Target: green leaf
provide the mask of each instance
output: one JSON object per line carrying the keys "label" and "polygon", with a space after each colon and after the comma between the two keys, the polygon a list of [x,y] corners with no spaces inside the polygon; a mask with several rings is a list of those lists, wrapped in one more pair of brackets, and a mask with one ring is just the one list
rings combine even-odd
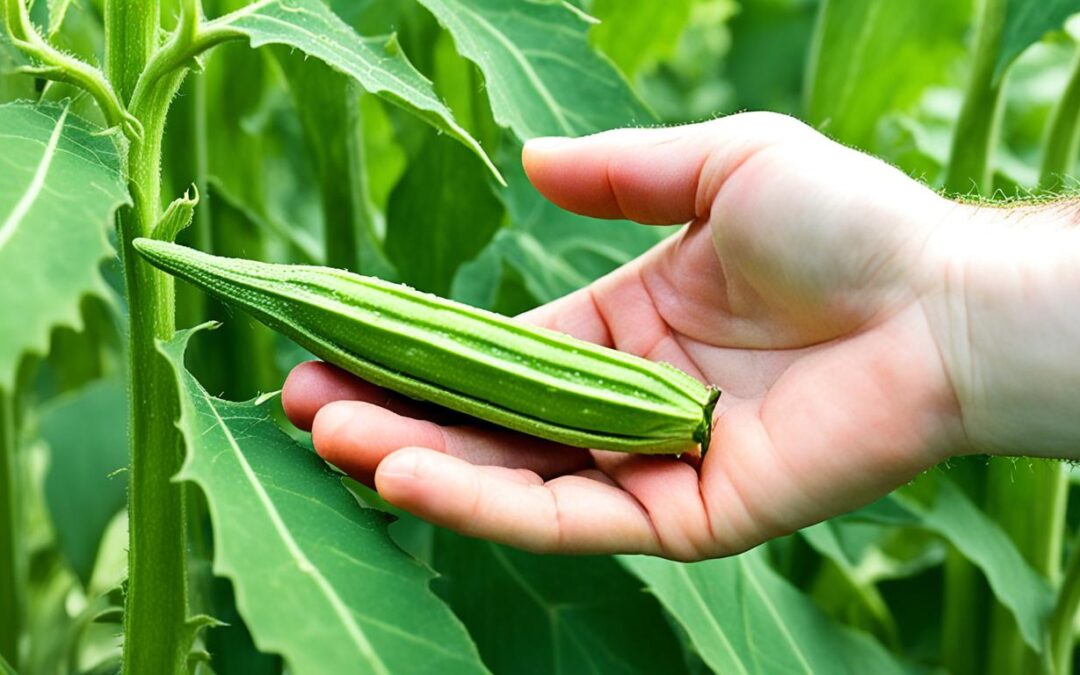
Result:
{"label": "green leaf", "polygon": [[233,581],[238,606],[261,650],[282,654],[296,673],[485,673],[474,646],[460,624],[428,588],[432,573],[400,550],[388,539],[384,514],[358,507],[339,479],[320,459],[280,432],[266,406],[214,400],[183,367],[185,347],[196,329],[182,332],[159,347],[177,373],[181,403],[180,427],[186,440],[186,460],[178,480],[194,481],[206,494],[215,536],[215,572]]}
{"label": "green leaf", "polygon": [[420,0],[452,34],[461,54],[477,64],[483,74],[495,119],[500,125],[510,128],[522,139],[551,135],[577,136],[617,127],[652,124],[655,120],[612,64],[589,45],[587,37],[589,18],[565,3],[530,0]]}
{"label": "green leaf", "polygon": [[1025,641],[1037,653],[1041,653],[1043,646],[1044,620],[1053,605],[1053,595],[1046,582],[1033,570],[999,526],[976,507],[953,482],[941,475],[937,496],[932,507],[924,511],[913,506],[913,501],[907,505],[921,515],[926,527],[937,532],[946,538],[966,557],[982,570],[999,601],[1012,612]]}
{"label": "green leaf", "polygon": [[677,47],[680,37],[691,18],[692,0],[667,0],[661,3],[650,0],[595,0],[589,10],[601,21],[591,32],[592,42],[602,51],[628,76],[632,77],[639,71],[672,55]]}
{"label": "green leaf", "polygon": [[107,294],[98,265],[112,253],[106,235],[116,209],[129,201],[114,141],[89,124],[73,115],[65,106],[17,104],[0,105],[0,167],[0,304],[0,389],[11,389],[17,364],[25,353],[45,353],[51,330],[57,326],[80,326],[80,300],[85,294]]}
{"label": "green leaf", "polygon": [[918,500],[908,491],[899,491],[870,506],[855,512],[849,517],[868,519],[875,522],[914,525],[930,530],[942,536],[982,571],[998,600],[1013,614],[1025,642],[1037,653],[1041,653],[1044,646],[1044,622],[1053,604],[1053,595],[1047,583],[1025,560],[1005,532],[973,503],[951,480],[939,472],[933,472],[922,477],[914,488],[935,493],[929,506]]}
{"label": "green leaf", "polygon": [[964,39],[971,20],[971,0],[940,0],[931,13],[922,5],[905,0],[826,0],[820,12],[808,75],[807,120],[839,141],[866,149],[874,149],[877,124],[887,113],[910,110],[930,86],[947,82],[954,63],[966,54]]}
{"label": "green leaf", "polygon": [[394,36],[361,37],[320,0],[260,0],[221,19],[224,24],[247,36],[254,48],[269,44],[281,44],[298,50],[353,78],[368,91],[384,98],[411,112],[463,143],[482,159],[495,176],[499,173],[478,142],[455,121],[451,112],[435,93],[430,82],[414,68],[401,51]]}
{"label": "green leaf", "polygon": [[0,654],[0,675],[17,675],[16,671],[12,668],[8,662]]}
{"label": "green leaf", "polygon": [[891,654],[869,636],[832,621],[806,597],[767,565],[763,548],[736,557],[688,564],[641,556],[621,556],[622,563],[640,577],[687,632],[706,663],[716,672],[735,675],[774,673],[905,673],[918,671]]}
{"label": "green leaf", "polygon": [[1071,15],[1080,11],[1080,0],[1008,0],[1004,30],[1000,44],[1000,50],[995,65],[994,81],[999,81],[1012,63],[1024,50],[1041,39],[1047,32],[1062,28],[1067,18]]}
{"label": "green leaf", "polygon": [[418,157],[411,162],[405,175],[390,196],[387,215],[386,251],[401,275],[401,281],[422,290],[444,296],[449,294],[454,276],[461,265],[477,256],[501,225],[504,213],[503,205],[494,194],[481,166],[455,144],[439,137],[430,137],[424,145]]}
{"label": "green leaf", "polygon": [[19,66],[26,65],[24,56],[10,44],[10,40],[6,34],[0,32],[0,103],[21,100],[30,100],[36,98],[36,94],[34,86],[34,78],[16,71]]}
{"label": "green leaf", "polygon": [[643,592],[642,585],[609,557],[539,556],[440,530],[434,534],[433,564],[443,577],[439,581],[444,596],[469,629],[488,667],[494,672],[527,675],[594,673],[612,674],[673,675],[686,671],[679,645],[654,597]]}
{"label": "green leaf", "polygon": [[124,381],[119,376],[95,382],[77,391],[50,402],[41,412],[39,432],[50,448],[50,461],[45,480],[45,497],[61,551],[83,586],[88,586],[102,537],[112,518],[123,509],[126,502],[126,476],[115,473],[128,465],[127,444],[126,393]]}

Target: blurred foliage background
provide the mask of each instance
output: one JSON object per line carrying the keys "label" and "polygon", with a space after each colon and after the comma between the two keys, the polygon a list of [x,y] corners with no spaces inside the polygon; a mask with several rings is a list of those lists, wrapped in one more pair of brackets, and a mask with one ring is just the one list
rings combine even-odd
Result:
{"label": "blurred foliage background", "polygon": [[[482,145],[507,183],[502,186],[477,152],[313,58],[282,45],[256,50],[235,42],[214,49],[180,91],[169,116],[163,172],[167,195],[178,196],[195,186],[202,199],[181,242],[223,255],[348,267],[512,315],[561,296],[636,257],[672,231],[572,216],[545,202],[526,181],[518,160],[522,141],[541,135],[579,135],[621,126],[689,123],[746,110],[772,110],[797,116],[833,138],[882,158],[937,189],[969,199],[1038,199],[1069,194],[1075,188],[1080,25],[1067,21],[1077,2],[1009,0],[579,0],[576,6],[527,0],[331,0],[332,10],[362,36],[386,36],[434,86],[464,130]],[[1080,516],[1072,471],[1056,463],[975,458],[940,468],[874,506],[772,543],[738,558],[688,565],[648,559],[540,557],[443,532],[397,512],[387,535],[379,497],[350,483],[371,552],[391,540],[410,554],[369,553],[392,576],[420,561],[440,575],[433,581],[466,672],[485,667],[496,673],[909,672],[1000,673],[1071,672],[1080,569],[1074,538]],[[17,452],[5,480],[20,534],[4,561],[12,605],[0,608],[0,653],[23,674],[110,673],[118,668],[126,541],[124,336],[128,319],[119,262],[111,258],[101,266],[106,284],[74,299],[79,319],[54,328],[45,353],[17,353],[17,396],[0,418]],[[210,571],[223,537],[262,536],[257,519],[214,522],[210,504],[240,504],[241,486],[188,482],[192,608],[220,620],[197,639],[192,669],[219,674],[305,672],[296,657],[333,650],[343,628],[299,599],[272,596],[258,551],[228,562],[230,580]],[[308,357],[296,346],[182,285],[178,289],[178,326],[219,319],[224,327],[192,338],[186,366],[210,394],[238,402],[278,389],[288,368]],[[95,64],[104,59],[102,0],[37,1],[32,14],[57,46]],[[75,114],[102,126],[101,112],[72,86],[19,73],[26,60],[9,40],[0,40],[0,101],[71,102]],[[483,15],[502,38],[530,55],[558,105],[537,105],[516,63],[490,46],[470,49],[462,38],[484,36],[458,22],[469,10]],[[422,600],[379,595],[377,579],[358,574],[330,582],[345,591],[376,588],[369,605],[351,605],[357,614],[379,621],[383,601],[424,613]],[[309,449],[305,436],[266,417],[251,445]],[[343,491],[316,461],[279,467],[310,476],[313,493],[332,503]],[[991,6],[1005,9],[992,51],[975,49]],[[990,148],[985,168],[951,160],[979,143]],[[244,612],[235,589],[277,605],[276,612]],[[210,17],[244,6],[238,0],[205,1]],[[288,586],[302,573],[286,564],[273,578]],[[377,647],[409,663],[407,644]],[[965,135],[985,123],[992,129],[969,145]],[[163,2],[166,23],[177,14],[175,3]],[[314,622],[322,633],[292,630]],[[181,391],[199,388],[180,375]]]}

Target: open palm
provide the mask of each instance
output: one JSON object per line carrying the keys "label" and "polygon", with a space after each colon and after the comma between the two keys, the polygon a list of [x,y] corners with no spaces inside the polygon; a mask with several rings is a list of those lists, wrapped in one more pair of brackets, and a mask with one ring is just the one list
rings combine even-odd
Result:
{"label": "open palm", "polygon": [[681,233],[589,287],[522,316],[525,320],[678,367],[723,389],[710,448],[704,459],[637,456],[567,448],[499,429],[471,425],[384,392],[324,364],[303,364],[290,375],[282,401],[295,424],[311,429],[320,454],[407,511],[460,532],[538,551],[578,553],[642,552],[687,560],[734,554],[770,538],[869,502],[943,458],[956,433],[957,406],[924,310],[925,299],[945,293],[944,272],[927,251],[938,224],[956,207],[883,163],[833,143],[789,117],[755,113],[674,129],[613,131],[579,140],[546,139],[527,145],[524,160],[530,179],[555,204],[583,214],[657,224],[689,223]]}

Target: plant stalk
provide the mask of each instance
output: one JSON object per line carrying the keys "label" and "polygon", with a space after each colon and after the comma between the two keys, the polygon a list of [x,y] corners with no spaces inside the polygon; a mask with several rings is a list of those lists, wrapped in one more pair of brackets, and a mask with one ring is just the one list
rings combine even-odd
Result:
{"label": "plant stalk", "polygon": [[964,195],[973,193],[988,195],[993,188],[993,154],[1000,134],[1002,79],[995,79],[995,68],[1005,22],[1008,0],[978,0],[973,67],[953,138],[945,180],[945,188],[949,193]]}
{"label": "plant stalk", "polygon": [[175,376],[156,348],[156,340],[170,338],[174,331],[174,289],[172,279],[148,266],[135,252],[130,242],[151,232],[160,213],[160,145],[164,119],[159,122],[143,119],[146,130],[145,140],[132,146],[130,157],[130,177],[135,206],[120,216],[119,231],[130,311],[129,374],[131,457],[129,476],[129,571],[125,613],[125,645],[124,674],[185,672],[187,653],[187,593],[184,503],[183,491],[171,480],[181,467],[182,445],[175,423],[179,413]]}
{"label": "plant stalk", "polygon": [[106,73],[122,100],[127,103],[131,99],[140,76],[159,44],[160,18],[160,0],[106,0],[104,10],[106,45],[105,53]]}
{"label": "plant stalk", "polygon": [[134,206],[123,211],[118,220],[118,232],[131,317],[129,333],[129,426],[131,441],[129,480],[129,566],[124,618],[125,648],[123,671],[126,675],[186,673],[191,634],[187,621],[186,529],[183,490],[171,481],[182,463],[182,440],[175,424],[179,411],[175,375],[156,349],[156,340],[172,338],[175,327],[175,294],[173,280],[145,263],[132,248],[133,239],[151,234],[161,215],[161,148],[169,105],[187,70],[181,67],[173,70],[161,67],[162,58],[176,41],[160,52],[156,51],[159,26],[159,3],[140,0],[109,0],[106,5],[107,59],[110,74],[143,127],[143,136],[131,143],[128,159],[128,178]]}
{"label": "plant stalk", "polygon": [[19,667],[19,649],[25,615],[26,566],[23,557],[24,540],[21,536],[21,512],[16,421],[16,396],[0,388],[0,607],[5,608],[0,613],[0,658],[6,660],[14,669]]}
{"label": "plant stalk", "polygon": [[[1067,479],[1064,464],[1051,460],[1015,460],[1000,458],[990,464],[987,487],[986,511],[1008,535],[1027,562],[1052,585],[1056,585],[1061,572],[1067,491]],[[991,617],[987,675],[1007,675],[1018,672],[1037,672],[1040,664],[1034,652],[1027,647],[1011,613],[998,602],[994,602]],[[1024,504],[1025,508],[1016,508],[1017,503]]]}
{"label": "plant stalk", "polygon": [[1080,50],[1078,50],[1064,94],[1053,111],[1044,145],[1044,149],[1039,186],[1042,191],[1049,192],[1057,191],[1066,186],[1066,179],[1073,174],[1080,149]]}
{"label": "plant stalk", "polygon": [[1066,675],[1073,672],[1073,656],[1075,637],[1074,623],[1080,606],[1080,535],[1073,542],[1069,560],[1066,565],[1065,574],[1058,593],[1058,602],[1050,618],[1048,628],[1050,656],[1052,660],[1053,674],[1058,675]]}

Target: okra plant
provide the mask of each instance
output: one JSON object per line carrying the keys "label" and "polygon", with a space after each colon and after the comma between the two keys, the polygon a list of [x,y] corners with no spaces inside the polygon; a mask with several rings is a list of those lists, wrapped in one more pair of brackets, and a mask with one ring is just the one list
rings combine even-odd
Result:
{"label": "okra plant", "polygon": [[[678,452],[706,443],[716,392],[671,369],[519,326],[503,318],[573,291],[649,249],[672,230],[593,220],[558,210],[531,188],[518,162],[522,143],[537,136],[577,136],[611,128],[688,122],[748,108],[790,112],[843,142],[882,157],[952,196],[968,199],[1041,198],[1075,188],[1080,128],[1079,0],[939,0],[933,6],[902,0],[138,0],[0,0],[0,673],[126,673],[909,672],[938,667],[954,673],[1071,673],[1080,600],[1080,552],[1071,468],[1058,463],[977,459],[938,468],[874,505],[731,558],[690,564],[640,557],[543,557],[469,539],[417,521],[327,467],[281,419],[274,395],[289,367],[315,354],[396,390],[516,429],[592,448]],[[203,294],[239,304],[292,341]],[[499,372],[516,384],[500,391],[489,381]]]}

